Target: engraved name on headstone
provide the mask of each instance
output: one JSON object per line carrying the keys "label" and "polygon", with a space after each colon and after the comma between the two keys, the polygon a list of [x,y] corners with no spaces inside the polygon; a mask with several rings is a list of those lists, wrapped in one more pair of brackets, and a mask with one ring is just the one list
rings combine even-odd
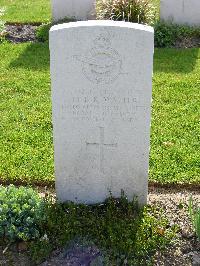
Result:
{"label": "engraved name on headstone", "polygon": [[111,193],[115,197],[120,197],[122,190],[131,199],[137,195],[140,204],[146,203],[148,182],[148,169],[150,138],[150,125],[153,58],[153,29],[147,26],[124,22],[102,21],[86,21],[59,25],[51,27],[50,34],[51,68],[53,115],[55,162],[56,184],[57,196],[60,201],[70,200],[85,203],[95,203],[104,201]]}

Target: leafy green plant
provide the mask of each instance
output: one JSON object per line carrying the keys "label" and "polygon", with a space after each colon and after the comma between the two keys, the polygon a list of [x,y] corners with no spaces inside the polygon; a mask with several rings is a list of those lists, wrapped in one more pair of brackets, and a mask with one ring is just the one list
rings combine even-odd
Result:
{"label": "leafy green plant", "polygon": [[158,47],[169,47],[173,46],[178,39],[181,39],[185,37],[200,37],[200,27],[194,27],[182,25],[179,25],[171,23],[167,23],[162,21],[157,21],[154,26],[155,34],[155,46]]}
{"label": "leafy green plant", "polygon": [[48,239],[40,238],[41,239],[36,239],[36,240],[29,243],[29,249],[31,258],[34,263],[38,264],[45,260],[49,255],[53,249],[53,245],[52,244]]}
{"label": "leafy green plant", "polygon": [[66,23],[70,22],[74,22],[75,20],[72,18],[68,19],[70,18],[67,18],[67,17],[63,19],[58,21],[55,23],[49,23],[43,24],[38,27],[37,26],[36,32],[36,36],[37,40],[41,42],[45,42],[49,40],[49,31],[52,26],[58,24]]}
{"label": "leafy green plant", "polygon": [[25,241],[38,238],[40,235],[40,224],[44,218],[44,201],[40,198],[39,194],[30,188],[21,187],[17,188],[11,185],[7,187],[0,186],[0,237],[7,239],[10,241],[21,240]]}
{"label": "leafy green plant", "polygon": [[43,24],[38,27],[37,26],[36,33],[36,37],[38,41],[43,42],[48,41],[49,39],[49,31],[52,25],[51,23],[46,23],[48,24]]}
{"label": "leafy green plant", "polygon": [[193,197],[190,197],[189,204],[189,212],[192,223],[197,236],[200,241],[200,206],[199,208],[196,204],[195,206],[192,198]]}
{"label": "leafy green plant", "polygon": [[126,21],[139,23],[146,24],[150,24],[154,21],[155,17],[155,8],[152,4],[150,0],[98,0],[96,4],[96,7],[97,19],[107,19],[121,21]]}
{"label": "leafy green plant", "polygon": [[158,47],[168,47],[174,45],[175,42],[177,37],[177,29],[173,24],[169,24],[162,22],[158,21],[154,26],[155,34],[155,45]]}
{"label": "leafy green plant", "polygon": [[[158,249],[164,248],[171,240],[175,235],[175,228],[170,227],[162,212],[156,208],[146,207],[139,209],[135,201],[129,202],[123,194],[118,200],[111,197],[102,204],[91,205],[89,206],[80,204],[78,205],[70,202],[63,204],[55,203],[55,199],[50,199],[45,212],[47,217],[46,221],[40,229],[48,235],[49,243],[53,244],[52,248],[63,246],[74,238],[78,237],[91,239],[98,247],[107,252],[108,257],[118,265],[122,264],[125,259],[132,265],[142,265],[141,262],[145,263],[149,256]],[[34,250],[38,250],[35,243]],[[37,244],[41,247],[41,241]]]}

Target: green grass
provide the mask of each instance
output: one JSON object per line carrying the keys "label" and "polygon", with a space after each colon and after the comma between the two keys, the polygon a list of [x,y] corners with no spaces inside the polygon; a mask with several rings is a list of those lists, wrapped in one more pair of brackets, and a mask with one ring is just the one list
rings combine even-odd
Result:
{"label": "green grass", "polygon": [[[15,181],[22,182],[49,182],[54,180],[53,167],[53,156],[51,110],[49,64],[49,54],[47,44],[25,44],[13,45],[8,43],[0,45],[0,54],[1,58],[0,65],[1,110],[0,157],[0,176],[2,181],[7,182],[11,182]],[[188,49],[184,50],[166,49],[157,49],[155,52],[155,62],[153,84],[153,108],[151,142],[150,171],[150,180],[162,183],[196,183],[200,182],[199,150],[200,138],[199,134],[200,130],[198,122],[200,114],[199,108],[200,86],[200,49]]]}
{"label": "green grass", "polygon": [[155,53],[153,97],[153,107],[152,126],[151,147],[150,170],[150,180],[157,181],[163,183],[173,182],[186,183],[200,182],[200,162],[199,158],[200,130],[199,122],[200,114],[199,102],[200,96],[200,49],[187,49],[183,50],[167,49],[158,49]]}
{"label": "green grass", "polygon": [[52,136],[50,93],[49,59],[48,44],[26,44],[20,45],[2,44],[0,48],[0,55],[2,59],[0,65],[1,79],[0,77],[1,99],[1,147],[0,145],[1,157],[0,176],[5,180],[34,181],[53,180],[53,159]]}
{"label": "green grass", "polygon": [[21,0],[0,0],[0,8],[4,7],[5,9],[5,13],[2,19],[8,22],[18,22],[22,23],[39,22],[46,22],[50,20],[51,18],[50,5],[50,1],[48,0],[25,0],[27,1]]}
{"label": "green grass", "polygon": [[200,206],[199,206],[193,202],[192,196],[191,195],[189,202],[189,212],[191,221],[195,232],[200,242]]}

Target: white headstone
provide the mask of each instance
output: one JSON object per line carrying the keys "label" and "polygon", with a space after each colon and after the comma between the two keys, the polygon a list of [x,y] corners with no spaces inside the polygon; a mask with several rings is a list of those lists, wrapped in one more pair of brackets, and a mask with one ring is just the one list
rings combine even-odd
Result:
{"label": "white headstone", "polygon": [[53,21],[57,21],[66,18],[73,18],[77,20],[85,20],[94,18],[95,14],[95,0],[51,0]]}
{"label": "white headstone", "polygon": [[160,16],[162,20],[179,24],[197,25],[200,25],[200,0],[161,0],[160,7]]}
{"label": "white headstone", "polygon": [[154,47],[153,40],[153,29],[148,26],[124,22],[102,21],[88,21],[58,25],[51,28],[50,33],[51,69],[53,112],[54,141],[55,157],[56,187],[58,199],[62,201],[70,200],[75,202],[88,203],[95,203],[104,201],[111,193],[115,197],[120,197],[122,190],[131,199],[136,195],[140,204],[146,203],[148,182],[148,170],[150,138],[150,121],[152,86],[153,51]]}

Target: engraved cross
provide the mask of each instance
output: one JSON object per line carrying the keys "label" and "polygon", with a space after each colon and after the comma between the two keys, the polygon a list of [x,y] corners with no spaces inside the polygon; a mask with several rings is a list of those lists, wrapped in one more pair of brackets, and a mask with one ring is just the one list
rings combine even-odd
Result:
{"label": "engraved cross", "polygon": [[104,129],[103,127],[99,127],[100,133],[100,139],[99,143],[97,142],[92,143],[86,142],[87,147],[88,146],[91,145],[95,145],[99,147],[100,160],[99,164],[100,162],[100,170],[103,174],[104,172],[104,166],[103,168],[104,160],[104,148],[107,147],[115,147],[115,148],[117,147],[117,143],[112,144],[104,143],[105,142],[104,139]]}

